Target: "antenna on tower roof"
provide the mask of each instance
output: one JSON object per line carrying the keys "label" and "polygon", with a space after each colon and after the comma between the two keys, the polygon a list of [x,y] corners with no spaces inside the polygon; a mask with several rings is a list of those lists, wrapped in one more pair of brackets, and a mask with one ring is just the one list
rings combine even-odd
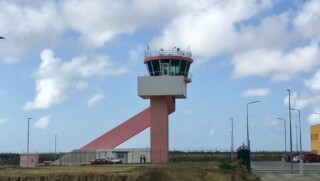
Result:
{"label": "antenna on tower roof", "polygon": [[188,44],[187,49],[188,53],[190,50],[190,44]]}

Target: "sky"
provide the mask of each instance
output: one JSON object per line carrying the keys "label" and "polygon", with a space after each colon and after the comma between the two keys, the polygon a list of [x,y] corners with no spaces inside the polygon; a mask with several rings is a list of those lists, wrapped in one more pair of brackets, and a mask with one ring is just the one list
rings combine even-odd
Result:
{"label": "sky", "polygon": [[[176,100],[176,111],[169,116],[169,150],[213,150],[226,151],[231,149],[231,117],[234,122],[234,150],[247,141],[246,116],[246,107],[249,102],[261,101],[248,106],[250,143],[252,151],[281,151],[285,150],[284,139],[284,122],[276,118],[286,119],[287,144],[285,148],[290,149],[290,135],[288,107],[289,98],[287,88],[291,90],[290,102],[292,107],[301,111],[302,150],[310,151],[310,125],[319,124],[320,118],[320,104],[320,0],[224,0],[179,0],[175,1],[155,0],[114,0],[0,0],[0,36],[6,37],[0,41],[0,152],[10,152],[25,153],[27,149],[27,138],[28,118],[30,118],[30,152],[53,152],[55,147],[55,134],[57,139],[57,152],[67,152],[81,147],[148,107],[150,102],[137,96],[137,77],[147,75],[147,70],[143,63],[145,51],[149,45],[151,50],[171,50],[174,46],[186,51],[189,46],[194,61],[191,67],[192,81],[188,86],[188,98]],[[146,129],[131,139],[121,144],[116,148],[143,148],[150,147],[150,130]],[[299,122],[298,111],[292,111],[292,148],[296,151],[296,141]]]}

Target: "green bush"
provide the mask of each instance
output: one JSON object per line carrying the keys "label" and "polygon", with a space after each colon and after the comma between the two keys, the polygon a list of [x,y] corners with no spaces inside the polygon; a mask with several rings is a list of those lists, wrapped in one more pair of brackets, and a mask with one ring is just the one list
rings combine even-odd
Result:
{"label": "green bush", "polygon": [[232,165],[232,163],[228,162],[223,162],[219,164],[219,168],[223,170],[236,170],[237,166],[236,165]]}

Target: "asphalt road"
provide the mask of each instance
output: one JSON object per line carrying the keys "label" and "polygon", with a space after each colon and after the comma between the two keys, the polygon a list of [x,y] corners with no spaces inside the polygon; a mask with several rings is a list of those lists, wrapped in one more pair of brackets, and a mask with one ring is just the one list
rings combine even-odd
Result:
{"label": "asphalt road", "polygon": [[307,173],[302,176],[298,174],[279,173],[257,173],[259,174],[256,174],[260,176],[262,181],[319,181],[320,179],[320,173]]}

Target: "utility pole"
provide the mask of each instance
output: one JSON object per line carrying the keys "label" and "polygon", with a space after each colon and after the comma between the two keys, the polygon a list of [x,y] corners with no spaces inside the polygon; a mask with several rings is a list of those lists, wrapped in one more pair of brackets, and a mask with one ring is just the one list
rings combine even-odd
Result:
{"label": "utility pole", "polygon": [[28,129],[27,134],[27,167],[29,167],[29,125],[30,119],[31,119],[33,118],[28,118],[28,127],[27,131]]}
{"label": "utility pole", "polygon": [[234,149],[233,142],[233,118],[229,118],[231,119],[231,148],[230,152],[231,156],[231,161],[233,161],[233,153]]}
{"label": "utility pole", "polygon": [[291,171],[293,171],[293,162],[292,158],[293,159],[292,144],[292,133],[291,118],[291,109],[290,94],[290,89],[287,89],[287,90],[289,94],[289,120],[290,126],[289,124],[290,132],[290,157],[291,167]]}

